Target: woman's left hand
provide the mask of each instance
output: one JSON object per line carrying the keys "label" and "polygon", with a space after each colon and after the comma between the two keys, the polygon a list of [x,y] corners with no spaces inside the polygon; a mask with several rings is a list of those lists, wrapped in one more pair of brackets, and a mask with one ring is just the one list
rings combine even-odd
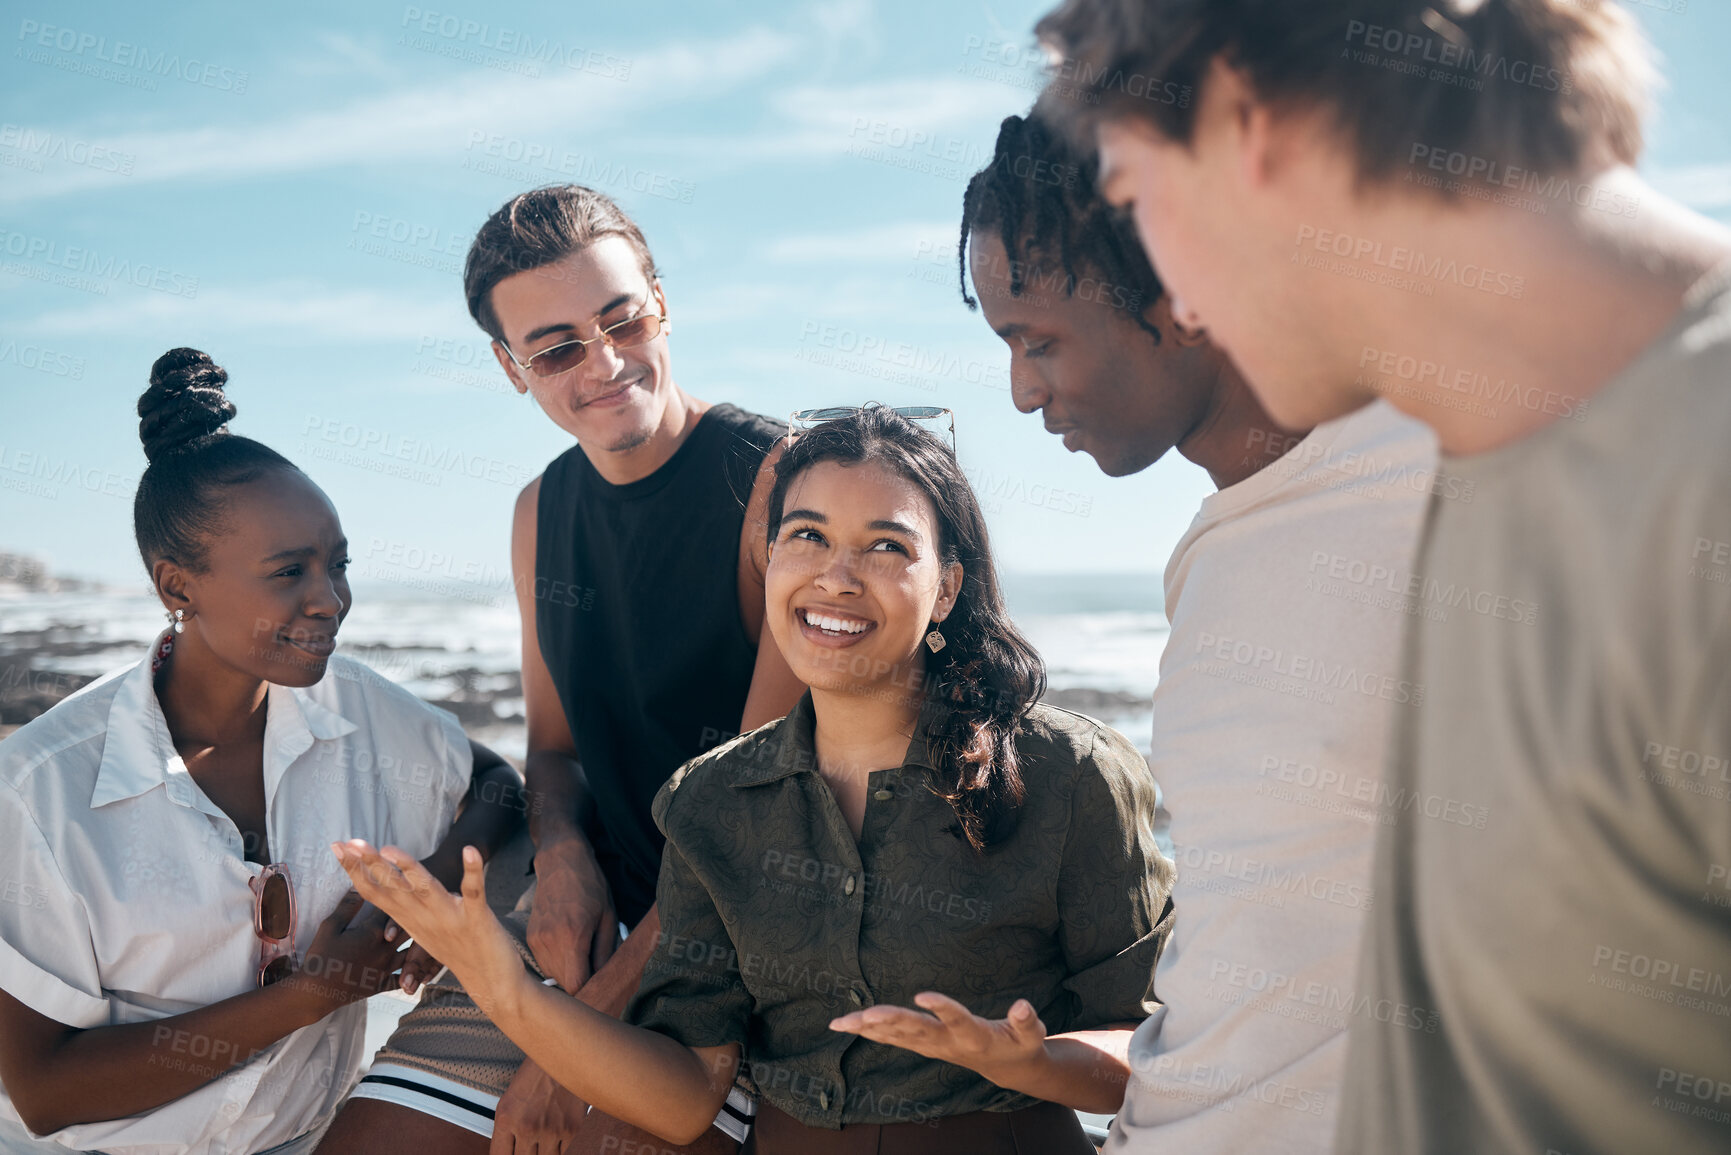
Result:
{"label": "woman's left hand", "polygon": [[910,1050],[926,1057],[966,1067],[1003,1086],[1006,1080],[1021,1082],[1028,1071],[1046,1058],[1044,1025],[1027,999],[1018,999],[1003,1020],[991,1020],[972,1014],[964,1005],[942,994],[928,991],[917,994],[913,1001],[930,1014],[895,1006],[875,1006],[841,1016],[830,1023],[830,1029],[852,1033],[877,1042]]}
{"label": "woman's left hand", "polygon": [[331,844],[333,851],[359,893],[390,916],[426,953],[451,967],[479,1008],[490,1015],[529,977],[520,953],[486,902],[482,860],[474,847],[464,847],[461,895],[453,895],[412,856],[393,846],[378,851],[360,839]]}

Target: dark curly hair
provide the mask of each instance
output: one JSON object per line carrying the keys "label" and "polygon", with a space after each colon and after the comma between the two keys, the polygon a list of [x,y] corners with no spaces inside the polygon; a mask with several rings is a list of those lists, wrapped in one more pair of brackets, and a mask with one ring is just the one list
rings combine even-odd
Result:
{"label": "dark curly hair", "polygon": [[937,548],[942,564],[961,563],[964,579],[954,606],[941,628],[948,644],[937,653],[925,653],[926,685],[946,708],[932,711],[928,740],[941,782],[940,793],[956,812],[960,832],[976,851],[983,851],[1013,833],[1025,793],[1013,736],[1046,688],[1046,671],[1040,656],[1013,623],[1004,602],[980,505],[949,446],[890,409],[876,404],[802,432],[776,464],[768,511],[769,541],[778,534],[790,485],[803,472],[822,462],[877,463],[907,479],[925,493],[935,510],[938,530]]}
{"label": "dark curly hair", "polygon": [[[1097,161],[1076,153],[1063,138],[1037,116],[1007,116],[1001,123],[992,162],[970,179],[965,192],[957,262],[962,297],[971,310],[978,304],[969,294],[968,241],[974,231],[995,228],[1009,258],[1010,293],[1019,297],[1026,288],[1026,270],[1062,270],[1066,295],[1074,295],[1079,281],[1090,275],[1116,287],[1119,306],[1158,343],[1162,334],[1143,314],[1164,290],[1129,221],[1100,197],[1096,189]],[[1029,173],[1070,173],[1075,179],[1030,179]]]}
{"label": "dark curly hair", "polygon": [[141,477],[134,501],[135,538],[145,565],[149,570],[157,560],[168,559],[195,571],[205,567],[207,538],[221,528],[224,489],[253,480],[272,469],[297,469],[286,458],[259,442],[227,432],[227,424],[238,412],[224,391],[228,373],[199,350],[182,347],[165,352],[152,366],[149,387],[138,401],[139,433],[149,464]]}

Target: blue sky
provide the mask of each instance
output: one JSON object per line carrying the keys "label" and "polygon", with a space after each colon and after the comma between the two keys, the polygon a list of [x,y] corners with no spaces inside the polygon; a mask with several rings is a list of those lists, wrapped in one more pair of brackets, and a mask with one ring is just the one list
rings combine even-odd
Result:
{"label": "blue sky", "polygon": [[[1028,34],[1049,0],[831,0],[815,3],[638,0],[626,5],[485,2],[142,6],[6,0],[0,41],[0,547],[46,557],[57,571],[134,584],[144,579],[131,542],[130,497],[144,463],[132,410],[155,356],[175,344],[202,347],[230,370],[237,430],[266,441],[300,463],[333,496],[352,541],[357,570],[423,571],[430,579],[498,581],[507,566],[508,513],[517,488],[570,442],[526,400],[510,392],[463,308],[457,271],[474,228],[514,191],[567,178],[613,192],[642,225],[660,263],[675,324],[674,376],[689,392],[779,416],[799,406],[878,400],[954,407],[961,456],[983,494],[1003,564],[1018,572],[1159,571],[1210,484],[1176,454],[1135,478],[1111,481],[1010,406],[1005,347],[957,299],[953,254],[963,181],[990,157],[998,119],[1025,110],[1040,82]],[[1731,6],[1716,0],[1628,0],[1661,51],[1666,81],[1644,168],[1662,188],[1720,219],[1731,220],[1731,82],[1718,56],[1731,39]]]}

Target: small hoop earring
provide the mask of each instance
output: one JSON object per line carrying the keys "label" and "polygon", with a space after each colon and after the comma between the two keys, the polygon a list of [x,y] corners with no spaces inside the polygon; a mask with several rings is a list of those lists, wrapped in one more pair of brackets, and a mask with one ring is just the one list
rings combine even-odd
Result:
{"label": "small hoop earring", "polygon": [[945,647],[947,641],[934,623],[933,627],[923,640],[932,653],[937,653]]}

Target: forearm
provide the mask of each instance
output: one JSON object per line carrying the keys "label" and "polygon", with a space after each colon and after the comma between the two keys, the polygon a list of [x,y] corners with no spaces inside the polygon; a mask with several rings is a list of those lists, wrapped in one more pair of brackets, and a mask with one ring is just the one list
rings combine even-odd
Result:
{"label": "forearm", "polygon": [[43,1135],[74,1124],[116,1119],[158,1108],[207,1084],[298,1029],[320,1021],[334,1006],[317,993],[317,980],[298,975],[261,990],[248,992],[194,1011],[149,1022],[68,1031],[39,1062],[6,1081],[14,1103],[33,1131]]}
{"label": "forearm", "polygon": [[610,958],[579,991],[576,997],[587,1005],[618,1018],[641,982],[643,972],[654,950],[660,931],[658,906],[654,905]]}
{"label": "forearm", "polygon": [[1074,1032],[1047,1038],[1040,1054],[1029,1063],[1001,1071],[984,1072],[996,1085],[1081,1111],[1110,1115],[1121,1108],[1129,1075],[1128,1050],[1133,1029],[1126,1027]]}
{"label": "forearm", "polygon": [[461,850],[466,845],[476,846],[485,862],[518,830],[528,796],[514,769],[501,760],[490,765],[477,767],[472,776],[470,790],[456,819],[435,851],[422,862],[446,888],[455,888],[462,876]]}
{"label": "forearm", "polygon": [[522,982],[486,1010],[500,1028],[550,1077],[598,1110],[676,1143],[687,1143],[707,1130],[733,1082],[733,1062],[708,1062],[696,1052],[667,1036],[625,1023],[555,989],[537,984],[525,971]]}
{"label": "forearm", "polygon": [[581,835],[589,812],[593,806],[580,766],[575,759],[563,751],[547,749],[532,752],[524,764],[530,835],[537,849],[563,838]]}
{"label": "forearm", "polygon": [[[580,1002],[602,1013],[619,1019],[640,983],[643,971],[653,951],[660,927],[657,908],[652,906],[649,912],[615,953],[582,987],[575,996]],[[539,1069],[532,1059],[526,1059],[524,1066]]]}

